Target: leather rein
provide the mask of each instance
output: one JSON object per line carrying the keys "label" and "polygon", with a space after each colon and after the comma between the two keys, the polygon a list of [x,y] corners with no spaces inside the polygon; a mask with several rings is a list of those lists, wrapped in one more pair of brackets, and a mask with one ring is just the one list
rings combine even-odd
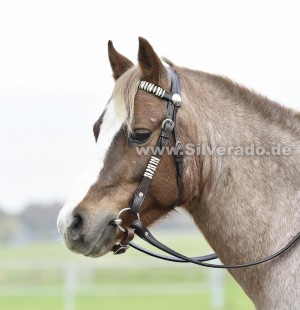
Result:
{"label": "leather rein", "polygon": [[[215,253],[203,256],[189,257],[177,252],[158,241],[145,226],[140,219],[139,212],[149,188],[150,183],[160,161],[161,151],[156,154],[152,155],[147,166],[142,179],[134,194],[130,207],[121,210],[112,224],[116,225],[123,233],[123,237],[121,241],[113,247],[112,251],[116,254],[120,254],[125,253],[128,248],[131,247],[139,251],[156,258],[172,262],[187,263],[191,263],[205,267],[229,269],[250,267],[272,260],[286,252],[300,237],[300,232],[285,246],[275,253],[267,257],[251,262],[233,265],[223,265],[208,263],[206,262],[219,258]],[[175,143],[175,148],[174,157],[176,169],[178,193],[178,197],[174,207],[178,206],[182,201],[184,192],[183,175],[183,163],[184,151],[180,140],[176,130],[176,118],[177,112],[182,103],[180,95],[181,91],[180,82],[177,74],[172,69],[168,68],[168,71],[171,77],[171,93],[156,85],[146,81],[141,81],[139,85],[139,89],[146,91],[162,99],[167,101],[167,112],[166,117],[162,123],[160,136],[158,140],[156,149],[161,150],[167,145],[170,138],[173,135]],[[154,247],[170,255],[166,256],[151,251],[131,242],[135,234]],[[138,217],[129,228],[124,229],[121,225],[122,223],[121,214],[126,211]]]}

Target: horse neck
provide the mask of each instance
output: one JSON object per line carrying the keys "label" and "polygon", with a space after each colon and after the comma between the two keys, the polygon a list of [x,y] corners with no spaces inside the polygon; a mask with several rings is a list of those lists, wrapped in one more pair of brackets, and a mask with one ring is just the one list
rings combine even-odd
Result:
{"label": "horse neck", "polygon": [[[181,132],[187,142],[195,144],[199,143],[212,146],[248,146],[252,144],[268,147],[280,144],[293,149],[290,156],[209,156],[185,156],[186,173],[184,180],[186,188],[187,200],[186,207],[210,244],[224,263],[235,264],[259,259],[275,252],[289,241],[299,231],[300,213],[299,207],[300,199],[300,164],[300,140],[296,130],[300,130],[300,121],[296,113],[293,127],[282,124],[278,121],[281,112],[293,118],[293,112],[273,104],[266,99],[238,87],[225,80],[223,84],[212,76],[198,73],[183,82],[183,100],[185,104],[180,121],[183,128],[190,128]],[[236,270],[232,272],[234,276],[250,296],[255,295],[255,288],[262,290],[268,273],[268,264],[264,266],[245,270]],[[265,105],[273,105],[274,110],[279,108],[277,118],[274,111],[268,118],[265,111],[255,110],[258,101],[262,110]],[[283,120],[288,124],[289,120]]]}

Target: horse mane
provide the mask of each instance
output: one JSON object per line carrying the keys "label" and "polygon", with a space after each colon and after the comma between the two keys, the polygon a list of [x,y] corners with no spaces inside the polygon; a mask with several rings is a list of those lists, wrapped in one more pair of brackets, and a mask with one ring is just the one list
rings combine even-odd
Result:
{"label": "horse mane", "polygon": [[175,65],[172,61],[165,57],[160,58],[168,65],[171,67],[175,67]]}
{"label": "horse mane", "polygon": [[209,85],[220,98],[230,98],[235,102],[244,106],[248,110],[252,111],[254,113],[259,115],[268,122],[278,126],[295,134],[299,137],[300,135],[300,112],[295,111],[295,110],[284,106],[244,86],[237,83],[226,77],[208,73],[175,66],[173,68],[188,84],[188,79],[190,78],[197,83]]}
{"label": "horse mane", "polygon": [[288,130],[300,136],[300,113],[290,108],[284,106],[275,101],[271,100],[265,96],[262,95],[242,85],[236,83],[226,77],[215,75],[211,75],[211,79],[217,87],[221,87],[222,91],[229,91],[234,100],[238,100],[240,103],[245,105],[247,109],[251,109],[255,113],[259,114],[262,118],[269,122],[279,126],[284,130]]}

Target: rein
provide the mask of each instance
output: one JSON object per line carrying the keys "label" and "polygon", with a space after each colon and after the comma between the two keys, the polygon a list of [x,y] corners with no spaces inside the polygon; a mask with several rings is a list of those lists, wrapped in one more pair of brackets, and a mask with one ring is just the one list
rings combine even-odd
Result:
{"label": "rein", "polygon": [[[257,265],[272,260],[286,252],[300,237],[300,232],[285,246],[276,253],[262,259],[251,262],[233,265],[222,265],[206,263],[219,257],[214,253],[209,255],[194,257],[189,257],[177,252],[158,241],[145,226],[141,220],[139,212],[149,188],[150,183],[160,162],[160,156],[161,152],[157,152],[157,155],[152,155],[147,166],[142,179],[134,194],[130,207],[121,210],[112,224],[116,225],[123,233],[123,237],[119,244],[115,245],[112,250],[115,254],[120,254],[125,253],[128,248],[131,247],[150,256],[167,261],[183,263],[191,263],[205,267],[228,269],[243,268]],[[180,95],[181,91],[180,82],[176,73],[168,67],[169,73],[171,77],[171,93],[152,83],[145,81],[141,81],[138,88],[153,94],[158,97],[167,101],[167,112],[166,117],[162,123],[160,136],[158,140],[156,149],[161,150],[167,145],[172,134],[175,142],[175,151],[174,158],[175,162],[177,179],[178,197],[175,203],[174,208],[182,202],[184,192],[183,175],[183,161],[184,151],[180,140],[176,130],[176,118],[177,112],[182,103]],[[170,255],[166,256],[151,251],[131,242],[135,234],[148,243],[158,249]],[[126,211],[130,213],[136,215],[137,219],[132,223],[130,227],[125,229],[121,226],[122,224],[121,214]]]}

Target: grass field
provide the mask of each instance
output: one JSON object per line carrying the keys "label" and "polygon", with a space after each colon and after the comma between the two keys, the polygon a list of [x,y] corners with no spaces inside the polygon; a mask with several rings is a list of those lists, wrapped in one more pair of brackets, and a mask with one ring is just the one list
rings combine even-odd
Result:
{"label": "grass field", "polygon": [[[180,266],[151,258],[132,250],[121,256],[108,255],[99,259],[90,259],[73,254],[65,249],[61,243],[48,243],[46,244],[33,244],[28,246],[8,247],[0,246],[0,310],[49,310],[63,310],[65,306],[64,296],[69,290],[76,291],[76,310],[105,309],[153,309],[164,309],[168,308],[177,309],[213,309],[213,301],[212,288],[216,285],[215,280],[220,279],[220,286],[224,291],[224,306],[218,309],[239,310],[254,310],[253,305],[227,272],[220,270],[212,271],[196,266]],[[162,241],[179,250],[192,255],[190,248],[200,247],[202,254],[209,252],[209,248],[199,236],[193,234],[188,236],[189,243],[186,243],[187,235],[174,237],[167,234],[159,233]],[[72,281],[64,283],[67,270]]]}

